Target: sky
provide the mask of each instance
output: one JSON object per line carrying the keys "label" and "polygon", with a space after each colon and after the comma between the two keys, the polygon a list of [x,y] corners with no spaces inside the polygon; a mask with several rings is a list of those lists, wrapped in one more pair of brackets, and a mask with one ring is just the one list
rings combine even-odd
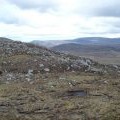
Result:
{"label": "sky", "polygon": [[120,0],[0,0],[0,36],[10,38],[16,40],[26,41],[37,40],[60,40],[77,38],[84,37],[120,37]]}

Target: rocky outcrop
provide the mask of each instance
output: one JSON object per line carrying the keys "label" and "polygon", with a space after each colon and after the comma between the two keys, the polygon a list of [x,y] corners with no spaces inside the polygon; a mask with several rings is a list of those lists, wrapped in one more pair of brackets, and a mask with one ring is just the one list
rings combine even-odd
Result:
{"label": "rocky outcrop", "polygon": [[3,70],[3,72],[14,73],[23,73],[27,74],[31,71],[29,70],[33,71],[30,73],[33,74],[39,73],[58,72],[74,71],[83,72],[101,73],[105,73],[106,71],[110,71],[107,69],[110,68],[110,70],[119,71],[120,67],[118,66],[110,66],[98,64],[98,63],[92,60],[87,58],[83,58],[76,56],[61,53],[49,50],[49,49],[43,47],[39,47],[31,44],[20,42],[13,41],[9,40],[0,40],[0,59],[1,73],[0,73],[1,75]]}

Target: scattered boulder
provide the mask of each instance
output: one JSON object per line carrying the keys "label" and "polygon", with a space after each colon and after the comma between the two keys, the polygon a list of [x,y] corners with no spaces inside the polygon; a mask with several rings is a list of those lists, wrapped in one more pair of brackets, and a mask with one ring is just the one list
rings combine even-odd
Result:
{"label": "scattered boulder", "polygon": [[93,73],[102,73],[104,71],[100,68],[91,67],[89,71]]}
{"label": "scattered boulder", "polygon": [[39,64],[40,68],[44,67],[44,64]]}
{"label": "scattered boulder", "polygon": [[49,68],[45,68],[44,71],[46,72],[50,72],[50,69]]}

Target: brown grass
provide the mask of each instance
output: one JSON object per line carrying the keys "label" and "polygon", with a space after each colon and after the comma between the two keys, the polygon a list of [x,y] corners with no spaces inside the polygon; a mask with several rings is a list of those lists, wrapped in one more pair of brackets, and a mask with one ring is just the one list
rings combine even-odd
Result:
{"label": "brown grass", "polygon": [[[56,75],[51,74],[47,74],[47,77],[44,77],[39,74],[37,74],[37,76],[35,80],[31,83],[26,81],[27,82],[22,82],[5,84],[1,84],[0,87],[0,103],[8,104],[7,108],[10,111],[3,114],[0,111],[0,118],[2,118],[2,120],[8,120],[6,119],[13,120],[59,120],[97,120],[95,119],[102,120],[119,120],[120,118],[120,101],[119,103],[120,96],[119,89],[120,85],[119,82],[119,78],[114,79],[109,76],[99,76],[91,74],[83,73],[79,74],[73,73],[68,73],[64,74],[60,74]],[[65,96],[66,91],[71,90],[80,90],[78,89],[87,90],[88,94],[88,95],[84,97],[76,96]]]}

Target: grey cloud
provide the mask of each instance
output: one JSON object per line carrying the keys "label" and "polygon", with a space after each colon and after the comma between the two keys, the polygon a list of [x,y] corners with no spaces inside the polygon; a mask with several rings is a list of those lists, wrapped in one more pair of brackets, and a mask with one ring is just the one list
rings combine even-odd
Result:
{"label": "grey cloud", "polygon": [[[87,15],[88,16],[96,16],[100,17],[98,16],[102,17],[100,16],[107,17],[120,17],[120,0],[95,0],[94,2],[94,0],[80,0],[80,2],[78,2],[78,9],[77,9],[80,15],[81,14],[85,16]],[[83,5],[82,2],[82,1],[83,1]]]}
{"label": "grey cloud", "polygon": [[[101,17],[97,17],[97,20],[99,20],[98,23],[98,27],[101,26],[99,27],[103,28],[103,30],[97,31],[94,30],[94,29],[87,27],[89,28],[85,27],[87,28],[83,27],[82,30],[84,31],[81,31],[85,34],[95,34],[93,35],[98,34],[102,34],[100,35],[107,34],[119,34],[120,32],[120,18],[112,17],[112,18],[111,20],[108,16],[108,18],[104,17],[100,18]],[[97,30],[97,25],[96,28]]]}
{"label": "grey cloud", "polygon": [[10,0],[7,2],[12,2],[10,3],[14,4],[23,9],[36,9],[40,11],[41,12],[46,12],[50,10],[51,9],[52,10],[56,10],[57,8],[56,3],[52,0]]}
{"label": "grey cloud", "polygon": [[[92,0],[73,0],[76,4],[76,8],[75,12],[83,15],[83,16],[87,15],[88,16],[105,16],[105,17],[109,16],[120,17],[120,0],[94,0],[96,1]],[[50,10],[57,11],[59,8],[59,4],[57,2],[61,0],[7,0],[7,1],[12,3],[13,4],[14,4],[23,9],[36,9],[40,11],[41,12],[48,12]],[[67,5],[66,3],[66,7],[67,9]]]}
{"label": "grey cloud", "polygon": [[114,6],[110,7],[104,7],[100,9],[97,10],[95,14],[97,16],[111,17],[120,17],[120,7],[118,6]]}

